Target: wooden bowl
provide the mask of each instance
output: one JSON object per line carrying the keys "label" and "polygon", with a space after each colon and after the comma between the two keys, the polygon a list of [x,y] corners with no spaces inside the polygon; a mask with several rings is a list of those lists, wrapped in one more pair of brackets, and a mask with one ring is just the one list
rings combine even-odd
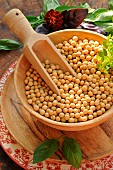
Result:
{"label": "wooden bowl", "polygon": [[[26,76],[26,72],[30,66],[30,64],[23,54],[18,61],[14,74],[14,80],[15,88],[17,95],[19,98],[19,99],[23,105],[31,114],[34,118],[36,118],[43,123],[51,127],[62,130],[71,131],[76,131],[88,129],[98,125],[102,123],[112,116],[113,112],[113,107],[112,107],[102,115],[93,119],[94,120],[89,120],[86,122],[70,123],[66,123],[54,121],[39,114],[33,110],[32,106],[31,106],[27,103],[27,99],[25,93],[24,84],[24,80]],[[58,44],[58,43],[68,39],[72,38],[72,36],[76,35],[82,40],[86,38],[90,40],[98,40],[101,45],[104,39],[105,41],[106,37],[105,36],[95,33],[91,31],[82,30],[78,29],[70,29],[68,30],[63,30],[51,33],[52,34],[48,34],[48,37],[52,40],[54,44]]]}

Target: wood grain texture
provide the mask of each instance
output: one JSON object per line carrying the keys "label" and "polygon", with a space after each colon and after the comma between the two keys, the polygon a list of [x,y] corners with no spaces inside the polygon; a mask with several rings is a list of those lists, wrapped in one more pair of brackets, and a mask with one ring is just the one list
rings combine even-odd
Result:
{"label": "wood grain texture", "polygon": [[[36,119],[32,117],[30,113],[23,107],[18,98],[14,89],[14,81],[13,72],[8,78],[6,82],[3,90],[2,101],[2,112],[3,118],[7,127],[9,131],[12,135],[23,147],[32,152],[33,152],[37,145],[38,145],[43,141],[47,139],[56,138],[58,138],[64,135],[68,137],[73,138],[80,144],[83,154],[83,161],[100,159],[101,158],[110,154],[113,153],[113,117],[101,125],[90,129],[77,132],[70,131],[63,131],[52,128],[46,125],[45,125]],[[52,159],[59,160],[64,160],[64,158],[62,154],[61,147],[60,148],[52,157]],[[62,141],[61,144],[62,146]]]}
{"label": "wood grain texture", "polygon": [[[15,36],[6,25],[4,22],[4,16],[10,9],[14,8],[18,8],[26,15],[33,15],[38,16],[42,10],[43,5],[43,1],[41,0],[7,0],[0,0],[0,39],[3,38],[8,38],[16,40],[18,39]],[[22,51],[19,49],[20,50],[9,51],[11,52],[1,51],[0,54],[0,79],[2,75],[7,69],[11,64],[13,62],[19,58]],[[99,0],[101,1],[95,0],[73,0],[73,3],[71,4],[77,4],[77,5],[81,2],[86,2],[90,4],[92,8],[104,7],[108,7],[107,0]],[[60,4],[63,4],[67,1],[65,0],[59,0]]]}

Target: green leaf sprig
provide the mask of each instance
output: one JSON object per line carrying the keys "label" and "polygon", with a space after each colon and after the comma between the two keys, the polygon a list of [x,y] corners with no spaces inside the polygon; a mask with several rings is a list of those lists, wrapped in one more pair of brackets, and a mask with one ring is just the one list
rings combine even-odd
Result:
{"label": "green leaf sprig", "polygon": [[40,16],[35,17],[37,16],[26,16],[27,20],[28,20],[32,27],[32,28],[36,28],[36,26],[42,24],[44,21],[44,14],[43,11],[40,15]]}
{"label": "green leaf sprig", "polygon": [[83,20],[86,22],[93,23],[97,26],[98,26],[103,29],[103,32],[104,30],[107,34],[108,36],[109,34],[113,35],[113,0],[108,0],[108,7],[109,7],[108,9],[104,8],[100,8],[96,9],[91,12],[89,12],[89,13],[85,19]]}
{"label": "green leaf sprig", "polygon": [[[62,145],[62,148],[63,154],[65,158],[73,167],[78,168],[80,167],[80,165],[82,158],[82,152],[79,144],[72,138],[70,138],[64,137],[64,141]],[[60,141],[58,141],[62,138],[61,137],[58,139],[49,139],[43,142],[37,147],[36,148],[33,155],[33,163],[36,163],[41,162],[50,157],[57,151],[60,145]]]}
{"label": "green leaf sprig", "polygon": [[8,39],[0,39],[0,50],[14,50],[22,47],[22,44],[14,40]]}
{"label": "green leaf sprig", "polygon": [[104,73],[108,73],[108,72],[110,69],[113,70],[113,36],[109,35],[105,41],[103,41],[103,51],[98,52],[98,54],[96,58],[98,59],[99,63],[98,65],[97,65],[99,69],[104,71]]}

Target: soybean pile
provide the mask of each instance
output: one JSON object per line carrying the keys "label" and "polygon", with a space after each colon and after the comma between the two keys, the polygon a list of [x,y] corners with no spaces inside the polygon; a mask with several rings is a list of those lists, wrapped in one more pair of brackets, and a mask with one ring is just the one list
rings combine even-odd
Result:
{"label": "soybean pile", "polygon": [[77,36],[73,36],[72,38],[67,41],[63,41],[63,42],[56,45],[57,49],[59,50],[62,55],[75,71],[77,76],[73,77],[69,72],[64,72],[60,69],[59,65],[55,65],[46,60],[42,63],[44,67],[50,75],[53,80],[59,89],[61,95],[59,96],[52,91],[40,76],[36,70],[32,66],[27,70],[26,75],[25,82],[24,80],[25,86],[25,92],[28,104],[30,104],[37,113],[48,118],[58,122],[70,123],[85,122],[93,119],[104,114],[107,110],[111,108],[113,100],[113,73],[103,74],[102,70],[98,70],[97,65],[99,62],[96,57],[99,51],[103,51],[103,46],[97,41],[85,39],[81,41]]}

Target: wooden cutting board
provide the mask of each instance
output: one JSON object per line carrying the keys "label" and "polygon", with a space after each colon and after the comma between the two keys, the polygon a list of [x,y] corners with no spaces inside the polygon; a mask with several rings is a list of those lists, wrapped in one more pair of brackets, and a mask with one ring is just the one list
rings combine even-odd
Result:
{"label": "wooden cutting board", "polygon": [[[18,143],[28,150],[32,152],[33,152],[37,145],[38,145],[43,141],[49,138],[57,138],[64,134],[68,137],[74,138],[80,144],[83,154],[83,161],[90,160],[94,160],[105,157],[106,156],[112,153],[113,153],[113,117],[108,120],[104,123],[99,126],[92,128],[88,130],[74,132],[62,131],[54,129],[43,124],[37,120],[33,118],[30,114],[22,105],[19,100],[17,96],[14,88],[13,73],[11,73],[11,74],[8,78],[4,86],[2,94],[2,100],[1,105],[2,109],[2,113],[4,121],[8,129],[12,136],[16,139]],[[62,152],[61,148],[49,159],[54,159],[62,161],[65,161]]]}

